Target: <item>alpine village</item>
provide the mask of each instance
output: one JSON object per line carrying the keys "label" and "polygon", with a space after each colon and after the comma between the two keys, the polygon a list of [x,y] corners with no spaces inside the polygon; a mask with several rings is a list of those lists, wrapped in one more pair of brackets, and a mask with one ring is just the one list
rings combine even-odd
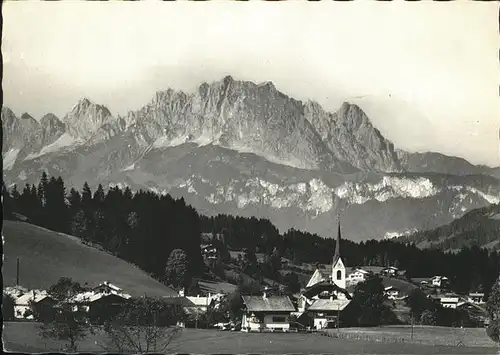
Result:
{"label": "alpine village", "polygon": [[[356,339],[380,341],[378,335],[371,336],[362,329],[381,329],[385,326],[399,326],[406,330],[403,334],[386,336],[384,341],[417,342],[418,327],[430,326],[453,329],[480,329],[494,336],[496,320],[493,313],[500,295],[498,277],[500,258],[498,253],[472,246],[453,253],[417,247],[414,242],[402,240],[373,240],[355,244],[342,235],[341,215],[332,216],[331,223],[336,234],[326,238],[291,229],[282,235],[268,220],[221,215],[207,217],[199,214],[181,198],[113,187],[106,192],[101,185],[93,192],[86,183],[81,192],[73,188],[67,193],[63,180],[43,173],[38,187],[26,185],[21,193],[15,185],[9,189],[3,186],[5,252],[3,306],[4,322],[41,324],[42,336],[69,340],[68,349],[76,349],[79,340],[89,335],[83,329],[102,326],[116,336],[117,320],[135,313],[154,318],[154,324],[180,332],[184,329],[216,329],[229,332],[309,333]],[[68,318],[68,313],[73,315],[76,337],[60,329],[60,317]],[[454,346],[461,340],[447,335],[441,340]]]}

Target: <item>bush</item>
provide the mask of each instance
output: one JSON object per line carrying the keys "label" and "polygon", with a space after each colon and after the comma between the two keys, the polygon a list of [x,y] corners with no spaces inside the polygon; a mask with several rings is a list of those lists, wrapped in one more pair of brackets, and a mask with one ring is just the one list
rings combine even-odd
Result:
{"label": "bush", "polygon": [[15,300],[12,296],[4,293],[3,295],[2,308],[3,320],[5,321],[9,321],[14,320],[15,316],[14,309]]}
{"label": "bush", "polygon": [[500,342],[500,321],[498,320],[492,320],[488,326],[486,331],[488,336],[495,342]]}

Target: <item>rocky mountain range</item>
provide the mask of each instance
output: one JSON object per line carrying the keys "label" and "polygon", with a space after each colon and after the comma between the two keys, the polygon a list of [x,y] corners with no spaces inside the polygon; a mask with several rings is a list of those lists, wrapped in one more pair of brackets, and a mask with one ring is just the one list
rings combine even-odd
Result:
{"label": "rocky mountain range", "polygon": [[228,76],[217,82],[201,84],[195,92],[187,93],[170,89],[158,92],[145,106],[124,116],[113,115],[109,109],[83,98],[61,119],[49,113],[38,121],[26,113],[18,117],[7,107],[2,107],[3,153],[4,178],[8,185],[36,183],[44,169],[51,175],[63,176],[68,186],[80,188],[86,180],[92,187],[117,185],[182,196],[203,214],[227,213],[268,218],[281,229],[300,228],[328,237],[333,233],[332,221],[334,214],[341,211],[346,237],[355,240],[389,237],[410,231],[432,228],[460,217],[468,210],[500,201],[500,170],[472,164],[463,159],[435,153],[411,153],[398,149],[376,129],[360,107],[346,102],[335,112],[327,112],[315,101],[300,102],[282,93],[270,82],[260,84],[236,80]]}

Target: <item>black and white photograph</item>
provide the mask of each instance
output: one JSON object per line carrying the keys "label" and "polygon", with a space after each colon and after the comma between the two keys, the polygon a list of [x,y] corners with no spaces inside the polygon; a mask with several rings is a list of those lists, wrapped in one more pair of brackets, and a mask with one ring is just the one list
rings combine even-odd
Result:
{"label": "black and white photograph", "polygon": [[494,1],[248,1],[224,0],[202,1],[19,1],[2,1],[2,136],[3,350],[9,353],[164,354],[422,354],[500,354],[500,58],[499,3]]}

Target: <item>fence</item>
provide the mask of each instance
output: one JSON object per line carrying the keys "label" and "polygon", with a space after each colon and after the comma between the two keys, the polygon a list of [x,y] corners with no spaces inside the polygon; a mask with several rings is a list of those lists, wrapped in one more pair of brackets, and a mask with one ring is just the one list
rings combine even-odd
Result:
{"label": "fence", "polygon": [[[326,330],[314,332],[318,335],[330,337],[338,339],[385,343],[400,343],[415,344],[430,345],[453,346],[461,347],[462,346],[466,346],[465,341],[466,336],[465,329],[457,329],[455,335],[448,337],[440,337],[438,342],[436,339],[419,339],[415,336],[407,335],[406,336],[393,334],[382,334],[358,333],[334,330],[330,331]],[[476,346],[480,344],[467,344],[467,346]]]}

